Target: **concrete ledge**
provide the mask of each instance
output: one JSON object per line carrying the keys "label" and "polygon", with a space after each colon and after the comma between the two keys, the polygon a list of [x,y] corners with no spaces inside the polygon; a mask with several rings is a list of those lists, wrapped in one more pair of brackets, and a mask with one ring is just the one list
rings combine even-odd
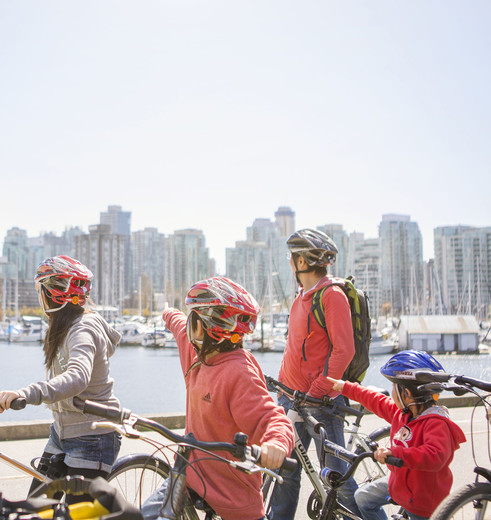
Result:
{"label": "concrete ledge", "polygon": [[[444,406],[448,408],[454,408],[473,407],[481,402],[477,396],[473,395],[456,396],[452,395],[443,395],[441,394],[438,400],[438,404]],[[355,402],[351,401],[352,407],[357,408],[358,404]],[[371,414],[372,412],[367,411],[366,413]]]}
{"label": "concrete ledge", "polygon": [[[24,440],[31,439],[48,438],[52,421],[46,420],[33,420],[29,421],[0,423],[0,441]],[[142,414],[142,417],[153,420],[158,423],[170,429],[181,429],[185,427],[185,414],[171,413],[157,415],[151,414]]]}
{"label": "concrete ledge", "polygon": [[[44,420],[32,420],[34,421],[10,422],[0,423],[0,441],[25,440],[29,439],[48,438],[50,429],[52,421]],[[185,414],[174,413],[158,414],[144,414],[141,416],[150,419],[170,429],[183,429],[185,426]],[[450,408],[475,406],[480,401],[477,397],[472,395],[466,396],[444,396],[442,395],[439,400],[439,404],[446,406]]]}

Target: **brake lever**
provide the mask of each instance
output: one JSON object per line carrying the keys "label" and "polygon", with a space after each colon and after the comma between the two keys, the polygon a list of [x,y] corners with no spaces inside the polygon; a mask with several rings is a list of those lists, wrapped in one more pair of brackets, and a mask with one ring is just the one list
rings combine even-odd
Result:
{"label": "brake lever", "polygon": [[133,428],[133,426],[129,424],[125,424],[121,425],[108,421],[94,421],[91,426],[91,429],[95,429],[99,427],[111,429],[122,435],[131,439],[141,439],[143,436],[141,432]]}
{"label": "brake lever", "polygon": [[248,474],[263,473],[268,475],[276,479],[280,485],[283,483],[283,477],[271,469],[256,465],[253,461],[246,460],[245,462],[233,461],[229,461],[230,465],[235,468]]}

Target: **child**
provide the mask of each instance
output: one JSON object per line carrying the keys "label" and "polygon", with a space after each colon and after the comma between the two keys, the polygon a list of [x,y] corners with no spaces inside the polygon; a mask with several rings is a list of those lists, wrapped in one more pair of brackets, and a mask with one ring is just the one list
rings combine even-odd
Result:
{"label": "child", "polygon": [[461,429],[450,420],[446,407],[437,406],[435,400],[439,397],[428,390],[418,390],[419,383],[415,382],[414,372],[423,370],[435,372],[444,372],[442,366],[428,353],[421,351],[401,351],[393,356],[381,369],[381,373],[393,383],[392,399],[354,383],[326,378],[335,384],[333,388],[349,398],[358,402],[380,417],[391,423],[391,449],[379,448],[375,451],[375,459],[384,464],[387,456],[392,455],[403,460],[404,464],[401,468],[389,466],[390,475],[372,482],[359,488],[355,494],[355,500],[365,520],[386,520],[387,516],[381,506],[388,503],[388,495],[407,511],[411,520],[420,520],[429,518],[438,505],[450,492],[453,478],[449,466],[453,458],[454,452],[466,439]]}
{"label": "child", "polygon": [[[243,432],[248,435],[249,443],[261,446],[261,464],[272,469],[280,468],[285,456],[291,452],[294,446],[293,429],[282,408],[275,404],[267,390],[262,372],[257,362],[250,352],[242,348],[243,335],[254,330],[259,308],[253,297],[239,285],[225,278],[216,277],[199,282],[192,286],[186,299],[186,305],[191,312],[187,318],[183,313],[174,309],[164,308],[163,318],[176,339],[187,390],[186,407],[186,432],[192,432],[200,441],[214,441],[233,442],[234,433]],[[187,486],[203,497],[220,516],[229,520],[256,520],[264,517],[261,489],[261,474],[248,475],[235,470],[226,464],[207,460],[192,463],[194,469],[187,470]],[[167,485],[167,481],[143,506],[142,510],[145,520],[158,518]],[[190,462],[203,456],[198,452],[193,452]],[[221,456],[232,456],[221,452]]]}

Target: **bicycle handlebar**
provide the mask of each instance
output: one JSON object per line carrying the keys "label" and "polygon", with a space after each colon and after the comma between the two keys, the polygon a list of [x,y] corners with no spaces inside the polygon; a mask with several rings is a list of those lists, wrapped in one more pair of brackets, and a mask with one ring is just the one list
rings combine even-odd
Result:
{"label": "bicycle handlebar", "polygon": [[15,410],[21,410],[25,408],[27,403],[26,404],[26,399],[22,397],[20,397],[13,400],[10,405],[10,409]]}
{"label": "bicycle handlebar", "polygon": [[[127,409],[119,409],[88,400],[84,402],[83,412],[105,418],[112,422],[119,424],[130,422],[136,426],[142,426],[158,433],[164,437],[178,444],[185,444],[193,448],[208,451],[227,451],[242,462],[258,462],[261,456],[261,448],[255,445],[247,446],[247,435],[241,433],[237,433],[234,438],[234,443],[198,441],[191,433],[184,436],[179,435],[162,425],[154,421],[136,415]],[[295,459],[285,458],[281,468],[292,472],[297,466],[297,462]],[[237,468],[243,471],[247,471],[246,466],[242,467],[232,461],[226,460]]]}
{"label": "bicycle handlebar", "polygon": [[[491,392],[491,382],[489,382],[462,375],[457,375],[439,372],[417,371],[414,374],[416,382],[419,382],[427,384],[438,383],[446,383],[453,380],[456,385],[461,385],[468,388],[473,387],[477,388],[486,392]],[[442,385],[439,389],[444,389],[451,390],[455,393],[462,389],[462,387],[448,386]]]}
{"label": "bicycle handlebar", "polygon": [[336,403],[326,395],[322,399],[313,397],[300,391],[292,389],[268,375],[264,375],[268,390],[274,392],[281,392],[294,401],[297,406],[305,403],[332,409],[334,413],[338,410],[347,414],[353,415],[357,417],[363,417],[365,412],[348,406]]}
{"label": "bicycle handlebar", "polygon": [[[365,458],[372,458],[374,461],[374,452],[370,451],[364,452],[360,454],[356,454],[326,439],[324,441],[324,449],[329,453],[355,466],[355,468]],[[391,455],[386,457],[385,463],[399,468],[403,466],[403,460]]]}

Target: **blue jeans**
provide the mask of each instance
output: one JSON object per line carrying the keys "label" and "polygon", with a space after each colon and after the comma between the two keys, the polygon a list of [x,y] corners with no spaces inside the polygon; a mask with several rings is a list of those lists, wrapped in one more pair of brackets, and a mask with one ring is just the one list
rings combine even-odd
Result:
{"label": "blue jeans", "polygon": [[162,484],[145,502],[142,506],[141,510],[144,520],[155,520],[159,517],[159,513],[163,505],[164,500],[170,480],[168,477]]}
{"label": "blue jeans", "polygon": [[65,454],[64,462],[68,467],[91,469],[103,471],[109,473],[118,455],[121,444],[121,435],[116,432],[111,432],[106,434],[88,435],[77,437],[64,439],[60,439],[52,424],[48,442],[44,451],[55,455],[61,453]]}
{"label": "blue jeans", "polygon": [[[297,508],[299,496],[302,466],[299,461],[297,468],[294,472],[281,472],[284,479],[283,484],[276,487],[275,494],[273,498],[271,518],[275,520],[293,520]],[[330,413],[328,409],[316,407],[307,408],[314,418],[323,423],[326,429],[328,439],[332,442],[345,447],[343,419]],[[358,486],[354,479],[350,478],[338,491],[340,502],[356,514],[361,516],[358,508],[354,499],[354,494]],[[317,455],[320,459],[320,436],[307,428],[303,421],[295,425],[298,435],[307,450],[313,437],[316,446]],[[347,463],[336,457],[330,455],[326,456],[326,466],[344,474],[347,468]],[[291,400],[284,396],[279,396],[278,403],[287,411],[293,407]],[[338,396],[334,401],[344,405],[344,396]],[[295,452],[290,456],[298,460]]]}
{"label": "blue jeans", "polygon": [[[388,488],[388,476],[377,479],[362,486],[355,492],[355,499],[364,520],[387,520],[388,518],[382,507],[390,502],[390,498]],[[426,517],[422,517],[414,514],[407,511],[410,520],[427,520]]]}
{"label": "blue jeans", "polygon": [[[145,502],[142,506],[141,510],[144,520],[158,520],[160,511],[163,505],[164,499],[166,499],[166,492],[169,486],[170,478],[167,478],[162,484],[160,488],[155,491]],[[259,520],[266,520],[265,517]]]}

